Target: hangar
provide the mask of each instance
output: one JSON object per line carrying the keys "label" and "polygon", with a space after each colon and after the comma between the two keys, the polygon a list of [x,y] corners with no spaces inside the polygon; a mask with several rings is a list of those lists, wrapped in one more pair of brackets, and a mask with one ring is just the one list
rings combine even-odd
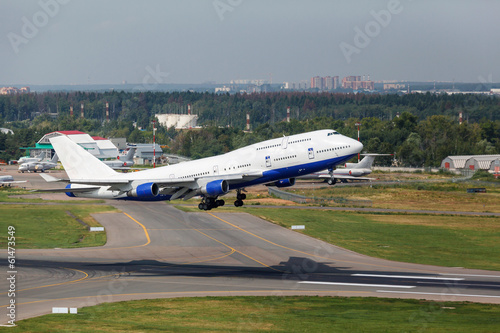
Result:
{"label": "hangar", "polygon": [[96,157],[104,159],[107,158],[116,158],[119,153],[117,148],[107,139],[99,137],[92,137],[86,133],[78,131],[56,131],[44,135],[36,144],[36,148],[32,149],[31,155],[36,155],[44,151],[46,152],[46,157],[51,157],[53,148],[48,139],[58,136],[64,135],[80,145]]}
{"label": "hangar", "polygon": [[460,169],[469,170],[485,170],[500,171],[495,169],[495,166],[500,168],[500,155],[463,155],[459,156],[449,156],[444,159],[441,164],[441,168],[452,170]]}

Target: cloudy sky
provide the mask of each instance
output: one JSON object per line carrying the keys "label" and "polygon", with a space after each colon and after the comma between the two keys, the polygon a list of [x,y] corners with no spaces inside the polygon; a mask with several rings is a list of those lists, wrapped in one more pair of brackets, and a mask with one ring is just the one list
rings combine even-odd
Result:
{"label": "cloudy sky", "polygon": [[210,81],[221,83],[234,79],[272,79],[273,83],[307,80],[312,76],[340,76],[369,74],[372,80],[455,81],[460,82],[500,81],[499,0],[360,0],[356,1],[326,0],[148,0],[142,1],[120,0],[38,0],[34,1],[0,0],[0,84],[104,84],[153,82],[170,83],[199,83]]}

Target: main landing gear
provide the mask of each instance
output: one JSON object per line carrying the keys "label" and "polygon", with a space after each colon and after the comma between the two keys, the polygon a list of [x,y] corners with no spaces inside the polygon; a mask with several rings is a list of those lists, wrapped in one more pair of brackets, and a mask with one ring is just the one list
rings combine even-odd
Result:
{"label": "main landing gear", "polygon": [[198,209],[207,211],[217,207],[224,206],[225,202],[224,200],[219,199],[211,197],[205,197],[201,200],[203,201],[198,205]]}
{"label": "main landing gear", "polygon": [[246,198],[246,194],[245,193],[241,193],[241,190],[237,190],[237,199],[234,203],[234,204],[236,207],[240,207],[244,205],[243,200],[247,199]]}
{"label": "main landing gear", "polygon": [[[218,197],[203,197],[201,203],[199,203],[198,207],[200,210],[204,210],[206,211],[219,207],[224,206],[225,202],[224,200],[218,199],[216,198]],[[244,202],[242,201],[246,199],[246,195],[245,193],[241,193],[241,190],[237,190],[237,197],[236,195],[237,200],[234,202],[234,206],[239,207],[243,206]]]}

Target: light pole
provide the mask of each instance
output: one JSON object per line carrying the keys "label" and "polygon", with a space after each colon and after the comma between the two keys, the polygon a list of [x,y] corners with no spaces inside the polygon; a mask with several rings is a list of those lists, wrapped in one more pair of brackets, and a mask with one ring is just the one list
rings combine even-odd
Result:
{"label": "light pole", "polygon": [[[360,128],[361,124],[360,122],[356,122],[355,125],[357,126],[358,142],[360,141]],[[360,153],[358,153],[358,164],[360,161]]]}

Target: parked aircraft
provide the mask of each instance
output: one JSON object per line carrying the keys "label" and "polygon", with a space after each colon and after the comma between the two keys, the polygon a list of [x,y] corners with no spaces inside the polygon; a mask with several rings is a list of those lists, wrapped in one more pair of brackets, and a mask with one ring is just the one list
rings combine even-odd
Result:
{"label": "parked aircraft", "polygon": [[129,147],[127,153],[124,157],[109,161],[103,161],[104,163],[110,167],[115,170],[128,170],[134,165],[134,161],[133,159],[137,148],[135,147]]}
{"label": "parked aircraft", "polygon": [[[296,177],[328,168],[344,163],[361,151],[363,145],[354,139],[344,136],[333,130],[321,130],[272,139],[247,146],[222,155],[131,173],[118,173],[93,156],[71,140],[63,136],[51,138],[51,143],[59,156],[69,178],[69,183],[65,189],[53,190],[64,192],[70,196],[113,199],[159,200],[188,199],[198,195],[203,198],[198,207],[204,211],[224,205],[224,200],[218,198],[233,190],[237,190],[237,199],[233,205],[241,207],[246,196],[242,191],[245,187],[260,184],[273,184],[278,187],[285,187],[294,185]],[[51,176],[40,174],[47,181],[64,181]]]}
{"label": "parked aircraft", "polygon": [[19,158],[19,160],[15,161],[16,163],[20,165],[24,163],[38,162],[42,161],[45,157],[45,152],[41,152],[38,156],[34,157],[22,156],[24,157]]}
{"label": "parked aircraft", "polygon": [[29,162],[23,163],[19,166],[18,170],[23,173],[26,171],[31,172],[31,171],[36,172],[38,171],[43,172],[46,170],[51,169],[57,166],[58,157],[56,152],[51,160],[52,161],[47,161]]}
{"label": "parked aircraft", "polygon": [[347,182],[349,180],[372,180],[373,178],[363,177],[368,175],[372,172],[371,168],[376,156],[389,156],[392,154],[360,154],[366,156],[358,163],[346,163],[343,168],[332,170],[334,169],[325,170],[301,177],[299,179],[324,179],[330,185],[334,185],[339,180],[343,182]]}
{"label": "parked aircraft", "polygon": [[0,176],[0,186],[13,184],[14,183],[24,183],[27,181],[15,181],[13,177],[14,176],[8,175],[4,175],[6,176]]}

